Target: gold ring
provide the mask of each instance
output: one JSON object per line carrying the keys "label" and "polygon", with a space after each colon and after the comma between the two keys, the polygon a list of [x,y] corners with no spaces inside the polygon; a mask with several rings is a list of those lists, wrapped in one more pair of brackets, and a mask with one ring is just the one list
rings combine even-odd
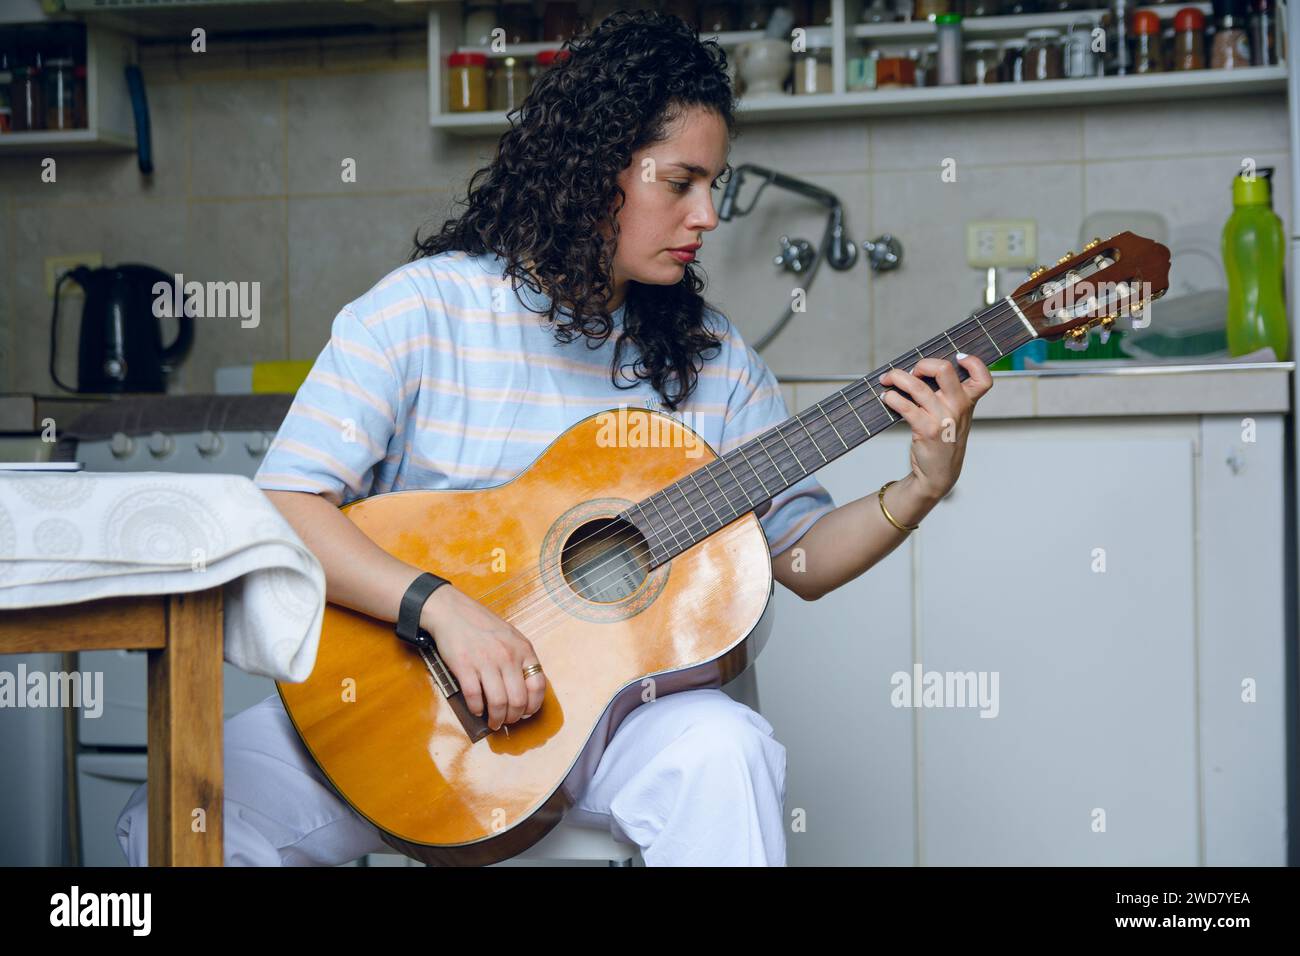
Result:
{"label": "gold ring", "polygon": [[523,672],[524,680],[536,674],[542,673],[542,668],[540,664],[532,664],[523,668]]}

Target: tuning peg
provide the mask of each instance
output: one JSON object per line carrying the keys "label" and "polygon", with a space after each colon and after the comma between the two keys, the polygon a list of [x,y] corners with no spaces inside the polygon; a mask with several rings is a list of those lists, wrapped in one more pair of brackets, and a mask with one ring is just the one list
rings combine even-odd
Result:
{"label": "tuning peg", "polygon": [[1031,280],[1036,278],[1047,271],[1047,266],[1041,265],[1032,271],[1029,277]]}
{"label": "tuning peg", "polygon": [[1098,237],[1094,237],[1090,242],[1083,246],[1083,251],[1086,252],[1101,244],[1102,240]]}
{"label": "tuning peg", "polygon": [[1072,251],[1068,251],[1066,255],[1060,258],[1057,262],[1058,265],[1066,262],[1075,257],[1076,254]]}

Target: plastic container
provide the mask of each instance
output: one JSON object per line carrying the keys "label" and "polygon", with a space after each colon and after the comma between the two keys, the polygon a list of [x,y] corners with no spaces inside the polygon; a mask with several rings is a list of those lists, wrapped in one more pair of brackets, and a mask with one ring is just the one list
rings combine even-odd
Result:
{"label": "plastic container", "polygon": [[1289,341],[1283,277],[1285,241],[1281,220],[1272,210],[1269,176],[1259,171],[1250,180],[1239,174],[1233,181],[1233,212],[1225,224],[1221,244],[1228,289],[1227,336],[1229,353],[1236,357],[1271,345],[1279,361],[1288,360]]}
{"label": "plastic container", "polygon": [[962,36],[962,15],[954,13],[940,13],[935,18],[937,40],[936,85],[942,86],[962,84],[963,43]]}

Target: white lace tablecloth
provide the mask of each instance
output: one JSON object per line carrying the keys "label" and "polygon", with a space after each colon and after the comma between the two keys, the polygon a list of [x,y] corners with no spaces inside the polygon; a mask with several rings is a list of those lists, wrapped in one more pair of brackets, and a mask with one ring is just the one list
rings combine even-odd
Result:
{"label": "white lace tablecloth", "polygon": [[325,578],[320,564],[266,496],[245,476],[156,472],[51,474],[0,471],[0,609],[63,605],[107,597],[191,592],[224,585],[224,660],[250,673],[293,682],[306,680],[314,666],[325,606]]}

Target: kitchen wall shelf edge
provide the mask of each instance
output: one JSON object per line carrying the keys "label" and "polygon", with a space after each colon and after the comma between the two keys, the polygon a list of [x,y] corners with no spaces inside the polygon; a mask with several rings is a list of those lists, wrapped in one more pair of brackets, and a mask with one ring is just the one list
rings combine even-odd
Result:
{"label": "kitchen wall shelf edge", "polygon": [[[924,22],[877,25],[854,23],[846,30],[846,0],[832,0],[833,25],[809,30],[829,37],[832,48],[835,92],[811,95],[780,95],[736,102],[739,122],[803,121],[904,114],[914,115],[1040,107],[1080,107],[1113,102],[1143,102],[1240,95],[1286,90],[1286,65],[1223,70],[1210,70],[980,85],[976,84],[845,92],[845,50],[848,35],[889,44],[932,35],[933,26]],[[428,5],[428,41],[430,124],[451,134],[465,137],[499,135],[510,127],[504,111],[450,112],[446,110],[446,56],[453,51],[481,49],[459,45],[463,4],[439,1]],[[976,32],[992,36],[1033,26],[1058,26],[1102,11],[1077,11],[1012,17],[991,17],[977,23]],[[760,35],[760,31],[717,33],[716,38],[727,48]],[[511,51],[527,57],[556,44],[525,44]],[[1169,16],[1181,6],[1168,4],[1148,8]],[[1209,10],[1209,3],[1188,4]]]}
{"label": "kitchen wall shelf edge", "polygon": [[[933,114],[981,109],[1016,109],[1040,106],[1088,106],[1100,103],[1175,100],[1286,90],[1286,66],[1268,66],[1216,71],[1208,70],[1115,77],[1037,81],[1021,84],[964,85],[792,96],[782,95],[736,102],[739,121],[808,121],[833,118],[899,114]],[[509,126],[503,111],[461,113],[432,113],[431,124],[454,134],[468,136],[503,133]]]}
{"label": "kitchen wall shelf edge", "polygon": [[136,148],[134,119],[123,69],[134,57],[134,40],[126,35],[88,25],[86,37],[87,69],[86,98],[87,128],[62,131],[42,130],[0,133],[0,154],[46,154],[64,152],[130,151]]}

